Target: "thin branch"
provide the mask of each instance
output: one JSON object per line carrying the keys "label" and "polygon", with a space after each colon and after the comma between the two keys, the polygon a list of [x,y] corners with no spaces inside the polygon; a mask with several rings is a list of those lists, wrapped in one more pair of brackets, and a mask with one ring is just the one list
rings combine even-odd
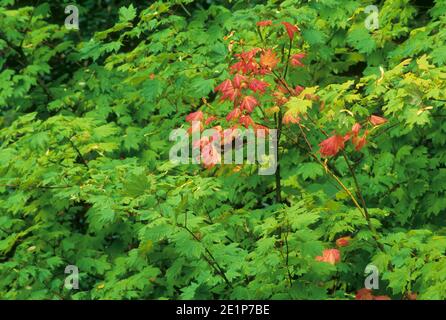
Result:
{"label": "thin branch", "polygon": [[361,201],[364,214],[365,219],[366,218],[369,228],[374,236],[375,239],[378,245],[382,251],[384,251],[384,247],[382,245],[378,240],[379,240],[379,236],[371,221],[371,219],[367,208],[366,203],[364,198],[359,184],[355,173],[350,163],[344,150],[342,150],[342,154],[345,161],[347,165],[354,182],[356,189],[356,193],[360,200]]}
{"label": "thin branch", "polygon": [[285,236],[286,254],[286,265],[290,287],[292,286],[292,278],[289,266],[289,248],[288,241],[289,227],[288,220],[286,220],[286,231]]}
{"label": "thin branch", "polygon": [[279,111],[280,112],[274,115],[276,122],[277,132],[278,130],[277,137],[277,166],[275,174],[276,192],[276,202],[278,203],[282,203],[281,190],[281,176],[280,163],[279,152],[280,140],[282,128],[282,113],[283,112]]}
{"label": "thin branch", "polygon": [[83,165],[88,169],[90,169],[87,162],[82,155],[80,151],[76,146],[73,141],[69,137],[69,141],[71,145],[76,152],[80,158]]}
{"label": "thin branch", "polygon": [[287,79],[286,78],[288,71],[289,61],[290,59],[292,46],[293,40],[294,39],[290,38],[288,51],[288,55],[286,63],[285,70],[283,75],[283,79]]}
{"label": "thin branch", "polygon": [[180,5],[182,8],[190,18],[192,15],[191,14],[185,6],[180,2]]}
{"label": "thin branch", "polygon": [[211,261],[204,255],[202,255],[211,267],[213,267],[216,272],[223,278],[227,285],[231,288],[233,288],[232,284],[230,282],[227,278],[225,273],[223,269],[218,263],[208,248],[202,244],[201,240],[186,226],[184,226],[178,225],[183,228],[197,241],[202,245],[206,252],[209,256],[211,260]]}
{"label": "thin branch", "polygon": [[[354,204],[364,217],[367,221],[368,227],[372,234],[380,250],[384,252],[384,248],[379,241],[379,237],[376,230],[373,226],[371,222],[370,217],[367,211],[358,202],[356,198],[352,193],[336,175],[332,171],[331,169],[316,156],[312,153],[312,149],[311,145],[308,140],[305,133],[299,123],[299,127],[310,151],[308,154],[319,163],[332,178],[336,180],[336,181],[341,187],[348,195],[350,197]],[[363,203],[365,204],[365,200]]]}

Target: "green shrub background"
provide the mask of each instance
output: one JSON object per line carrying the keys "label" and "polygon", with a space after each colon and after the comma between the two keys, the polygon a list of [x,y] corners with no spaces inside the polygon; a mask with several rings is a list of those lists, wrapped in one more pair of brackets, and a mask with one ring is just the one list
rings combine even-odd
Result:
{"label": "green shrub background", "polygon": [[[367,1],[335,0],[303,1],[203,1],[181,0],[149,1],[82,1],[77,4],[80,10],[80,31],[67,30],[64,26],[66,2],[0,0],[0,299],[353,299],[356,291],[364,286],[364,267],[371,262],[380,269],[380,293],[401,300],[408,292],[417,292],[419,299],[446,299],[446,182],[446,110],[446,1],[420,2],[405,0]],[[322,119],[335,120],[338,129],[350,126],[350,113],[363,118],[376,113],[390,119],[383,130],[355,158],[355,167],[373,221],[385,250],[379,251],[361,215],[324,172],[307,158],[301,148],[284,145],[281,165],[283,196],[289,205],[274,204],[274,176],[258,176],[256,166],[246,166],[236,172],[226,165],[209,171],[195,165],[174,165],[169,162],[169,132],[184,125],[184,116],[202,106],[204,96],[220,115],[229,110],[220,110],[212,89],[228,76],[227,67],[232,57],[223,38],[233,31],[235,39],[243,39],[248,47],[255,44],[257,20],[294,21],[301,28],[307,54],[307,67],[290,74],[296,85],[319,86],[318,93],[327,106]],[[347,235],[354,237],[350,245],[341,249],[342,261],[335,266],[315,261],[324,248],[333,248],[335,239]],[[372,32],[366,29],[364,8],[372,3],[379,6],[379,29]],[[66,265],[79,266],[79,289],[64,289]],[[346,185],[353,186],[347,169],[341,160],[334,162]]]}

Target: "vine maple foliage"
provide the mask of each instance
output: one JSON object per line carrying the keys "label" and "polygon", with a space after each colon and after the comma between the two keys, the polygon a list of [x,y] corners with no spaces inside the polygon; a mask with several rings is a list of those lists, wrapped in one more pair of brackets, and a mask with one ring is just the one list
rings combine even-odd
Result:
{"label": "vine maple foliage", "polygon": [[[215,143],[223,145],[232,142],[240,133],[236,129],[253,128],[257,135],[273,128],[278,132],[278,149],[279,151],[283,136],[290,137],[283,132],[295,133],[294,125],[300,131],[296,142],[303,141],[308,153],[346,192],[367,221],[368,226],[380,248],[379,237],[371,223],[367,208],[346,152],[347,143],[351,143],[355,152],[359,152],[366,146],[371,130],[386,123],[388,119],[375,115],[355,123],[347,133],[335,132],[328,134],[328,125],[322,126],[317,123],[319,119],[311,117],[307,111],[316,104],[320,111],[326,107],[313,88],[307,88],[299,84],[290,82],[288,78],[289,68],[305,68],[306,54],[303,49],[304,44],[300,36],[299,26],[286,22],[275,24],[270,19],[256,23],[261,46],[246,49],[243,39],[230,42],[229,49],[233,50],[234,44],[238,44],[243,51],[234,54],[235,61],[229,66],[230,77],[216,86],[214,90],[219,96],[220,104],[229,104],[230,109],[223,117],[209,113],[205,114],[201,111],[195,111],[186,116],[186,122],[196,122],[195,127],[190,129],[203,131],[206,127],[216,130],[218,134],[203,138],[193,144],[194,149],[199,147],[203,166],[210,169],[222,160]],[[343,156],[356,183],[355,193],[350,190],[327,164],[327,158],[334,157],[340,154]],[[325,249],[320,256],[315,257],[316,261],[335,264],[342,259],[339,249]],[[281,188],[280,156],[278,155],[278,164],[276,174],[276,203],[282,203]],[[313,135],[318,137],[322,134],[325,138],[318,144],[319,150],[315,152],[308,136]],[[350,237],[346,236],[338,239],[336,243],[340,247],[349,245]],[[277,41],[268,46],[268,40]],[[283,42],[289,42],[286,50]],[[222,126],[229,126],[225,131]]]}
{"label": "vine maple foliage", "polygon": [[[299,85],[294,86],[287,82],[288,67],[305,67],[303,60],[306,56],[305,52],[291,53],[294,51],[293,44],[299,32],[299,27],[288,22],[281,22],[289,39],[289,49],[280,58],[275,51],[274,47],[255,47],[249,50],[234,54],[235,62],[228,67],[232,78],[224,80],[213,90],[220,95],[220,102],[230,102],[232,108],[224,118],[232,131],[241,127],[247,128],[251,127],[257,132],[264,129],[267,133],[269,128],[273,127],[278,130],[282,130],[282,124],[288,125],[297,124],[302,129],[304,125],[300,123],[302,117],[306,118],[306,113],[289,106],[290,98],[299,97],[308,101],[319,101],[319,96],[306,92],[304,87]],[[356,151],[360,151],[366,144],[369,130],[365,130],[363,134],[359,135],[362,125],[356,122],[351,130],[344,135],[336,133],[328,137],[319,144],[320,148],[319,152],[322,157],[329,157],[337,155],[339,151],[344,150],[346,141],[351,141]],[[222,160],[216,153],[216,149],[210,146],[214,141],[221,141],[221,144],[230,143],[238,134],[225,134],[221,124],[210,127],[220,132],[220,137],[203,138],[194,147],[201,147],[201,154],[205,167],[210,168]],[[208,115],[206,120],[202,111],[195,111],[186,116],[186,122],[198,122],[196,128],[201,131],[214,122],[224,120],[215,115]],[[271,20],[257,22],[257,30],[263,43],[262,29],[275,26]],[[387,119],[372,114],[368,123],[374,126],[378,126],[385,123]],[[256,107],[260,108],[262,116],[253,120],[253,113]],[[269,91],[273,99],[261,99]],[[243,48],[243,39],[238,42]],[[320,107],[324,108],[324,102],[320,102]],[[325,134],[324,129],[318,128]]]}
{"label": "vine maple foliage", "polygon": [[[446,129],[444,124],[446,102],[445,1],[431,1],[420,6],[413,0],[386,0],[378,2],[379,28],[371,31],[365,25],[367,0],[208,1],[204,0],[122,1],[83,1],[79,13],[80,30],[66,29],[64,8],[68,1],[22,1],[0,0],[0,141],[0,299],[75,299],[262,300],[275,299],[368,299],[439,300],[446,300],[446,166]],[[175,150],[184,155],[186,142],[181,125],[193,136],[192,158],[171,162]],[[237,164],[229,163],[220,150],[231,142]],[[67,268],[79,271],[78,290],[69,285]],[[261,158],[257,153],[276,137],[276,150]],[[278,155],[269,175],[256,174],[265,168],[263,158],[271,164],[272,155]],[[256,163],[248,159],[254,148],[250,141],[256,141]],[[377,269],[380,276],[367,277]]]}

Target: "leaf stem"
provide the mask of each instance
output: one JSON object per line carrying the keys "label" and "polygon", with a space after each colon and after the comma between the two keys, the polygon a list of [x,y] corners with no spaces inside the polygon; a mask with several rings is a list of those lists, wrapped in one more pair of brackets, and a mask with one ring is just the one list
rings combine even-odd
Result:
{"label": "leaf stem", "polygon": [[291,52],[293,40],[294,39],[290,38],[288,51],[288,55],[286,63],[284,72],[283,77],[285,80],[287,75],[289,63]]}

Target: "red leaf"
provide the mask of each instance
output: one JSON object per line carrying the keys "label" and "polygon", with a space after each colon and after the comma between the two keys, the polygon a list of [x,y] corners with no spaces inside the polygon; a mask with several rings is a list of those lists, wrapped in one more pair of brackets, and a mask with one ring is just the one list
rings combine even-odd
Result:
{"label": "red leaf", "polygon": [[226,119],[228,122],[234,119],[237,119],[241,114],[241,110],[238,108],[233,109],[230,113],[229,111],[229,113],[226,118]]}
{"label": "red leaf", "polygon": [[299,32],[299,28],[295,25],[293,25],[287,22],[282,22],[290,39],[293,39],[294,35],[295,32]]}
{"label": "red leaf", "polygon": [[253,128],[255,124],[254,122],[251,118],[251,117],[247,115],[244,115],[240,117],[239,122],[241,124],[247,128],[250,126],[253,126]]}
{"label": "red leaf", "polygon": [[212,143],[209,143],[202,147],[201,154],[202,160],[204,167],[208,168],[208,169],[212,168],[216,164],[221,162],[221,155],[216,148]]}
{"label": "red leaf", "polygon": [[352,143],[354,144],[355,148],[356,151],[360,151],[366,144],[366,135],[361,136],[363,137],[358,137],[356,136],[352,138]]}
{"label": "red leaf", "polygon": [[186,116],[186,120],[187,122],[200,121],[203,119],[203,115],[202,111],[195,111],[197,112],[193,112]]}
{"label": "red leaf", "polygon": [[205,125],[208,125],[214,121],[218,119],[217,118],[216,116],[211,116],[205,120]]}
{"label": "red leaf", "polygon": [[221,100],[230,99],[228,100],[234,101],[236,97],[240,94],[240,91],[234,88],[233,84],[232,84],[231,80],[228,79],[224,81],[213,90],[216,92],[218,91],[222,93],[222,94]]}
{"label": "red leaf", "polygon": [[215,92],[219,91],[223,93],[224,91],[233,90],[233,86],[231,80],[228,79],[224,81],[214,89],[214,93]]}
{"label": "red leaf", "polygon": [[240,107],[241,110],[245,110],[249,112],[250,114],[254,109],[254,108],[258,103],[256,99],[254,97],[250,96],[245,96],[242,100]]}
{"label": "red leaf", "polygon": [[300,117],[291,115],[292,114],[285,114],[282,120],[282,123],[285,124],[298,124],[300,120]]}
{"label": "red leaf", "polygon": [[266,89],[269,85],[267,82],[262,81],[255,79],[254,79],[250,81],[249,85],[248,85],[250,89],[254,92],[260,91],[260,92],[264,93]]}
{"label": "red leaf", "polygon": [[302,86],[297,85],[297,87],[296,85],[294,92],[295,90],[295,95],[298,96],[305,88]]}
{"label": "red leaf", "polygon": [[356,136],[358,135],[361,128],[361,125],[359,123],[355,123],[352,128],[351,132]]}
{"label": "red leaf", "polygon": [[304,65],[301,60],[306,56],[305,53],[298,53],[300,54],[295,54],[291,56],[291,61],[290,61],[292,66],[296,66],[303,67]]}
{"label": "red leaf", "polygon": [[349,132],[345,134],[344,137],[344,142],[347,142],[351,137],[351,133]]}
{"label": "red leaf", "polygon": [[242,75],[238,74],[237,73],[233,79],[232,84],[233,82],[233,87],[236,88],[240,89],[244,86],[245,86],[246,77]]}
{"label": "red leaf", "polygon": [[369,119],[371,123],[375,126],[377,126],[383,124],[387,122],[387,119],[377,116],[373,115],[369,117],[371,118]]}
{"label": "red leaf", "polygon": [[351,240],[351,237],[349,236],[344,236],[346,237],[342,237],[336,240],[336,245],[339,247],[343,247],[348,246]]}
{"label": "red leaf", "polygon": [[253,59],[260,50],[261,52],[261,49],[259,48],[253,48],[252,50],[243,52],[239,54],[235,54],[235,56],[239,58],[243,61],[247,62]]}
{"label": "red leaf", "polygon": [[340,150],[344,148],[344,136],[335,135],[323,141],[318,145],[322,148],[320,148],[320,152],[323,157],[333,156],[337,154]]}
{"label": "red leaf", "polygon": [[257,24],[256,25],[260,27],[262,27],[271,26],[272,24],[272,20],[266,20],[262,21],[257,22]]}
{"label": "red leaf", "polygon": [[357,291],[355,298],[357,300],[373,300],[374,296],[373,298],[372,290],[371,289],[363,288]]}
{"label": "red leaf", "polygon": [[274,69],[277,64],[278,64],[279,60],[277,59],[276,54],[271,50],[273,49],[269,49],[267,50],[261,54],[260,59],[260,65],[265,68],[269,70]]}
{"label": "red leaf", "polygon": [[324,250],[323,251],[323,255],[321,256],[317,256],[316,259],[317,261],[329,263],[333,265],[341,261],[340,251],[337,249],[326,249]]}

